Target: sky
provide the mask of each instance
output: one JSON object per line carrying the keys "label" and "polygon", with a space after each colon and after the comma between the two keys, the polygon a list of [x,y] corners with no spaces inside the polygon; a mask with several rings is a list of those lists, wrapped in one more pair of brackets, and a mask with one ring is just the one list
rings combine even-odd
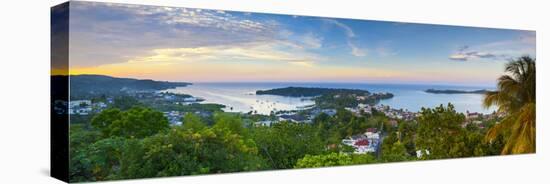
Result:
{"label": "sky", "polygon": [[69,74],[100,74],[113,76],[170,81],[203,82],[323,82],[433,84],[485,86],[494,86],[498,77],[503,74],[505,63],[512,58],[524,55],[535,56],[535,31],[481,28],[344,19],[240,12],[183,8],[73,1],[70,5]]}

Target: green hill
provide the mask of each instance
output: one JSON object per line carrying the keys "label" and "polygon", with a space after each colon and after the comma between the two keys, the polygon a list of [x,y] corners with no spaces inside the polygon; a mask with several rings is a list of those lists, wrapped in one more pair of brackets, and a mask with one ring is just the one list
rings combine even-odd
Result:
{"label": "green hill", "polygon": [[[115,95],[129,92],[142,91],[151,91],[168,89],[178,87],[183,87],[191,84],[192,83],[180,82],[156,81],[148,79],[117,78],[109,76],[101,75],[70,75],[70,92],[72,97],[77,96],[91,96],[104,94]],[[53,76],[53,78],[60,77],[68,77],[66,76]]]}

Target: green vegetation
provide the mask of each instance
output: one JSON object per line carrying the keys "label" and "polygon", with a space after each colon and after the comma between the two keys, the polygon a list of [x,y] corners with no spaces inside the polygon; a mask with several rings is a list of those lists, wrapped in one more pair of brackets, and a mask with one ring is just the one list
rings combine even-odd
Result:
{"label": "green vegetation", "polygon": [[[369,113],[348,111],[345,107],[386,98],[392,94],[373,94],[363,91],[339,91],[335,93],[313,88],[268,91],[263,93],[290,93],[287,95],[313,95],[317,108],[332,108],[332,116],[322,112],[314,117],[311,123],[298,123],[279,121],[267,126],[258,126],[254,122],[277,119],[274,114],[269,116],[243,113],[226,113],[221,110],[224,106],[216,104],[180,104],[169,101],[156,103],[119,94],[106,110],[84,116],[71,116],[70,139],[70,181],[74,182],[204,174],[277,169],[304,168],[436,159],[456,158],[516,153],[531,153],[535,151],[535,71],[534,59],[523,57],[508,64],[505,71],[512,73],[500,78],[498,91],[486,92],[485,105],[497,105],[503,117],[467,119],[464,114],[456,112],[452,104],[443,105],[433,108],[423,108],[418,115],[408,119],[393,119],[374,109]],[[381,132],[378,151],[364,154],[354,154],[354,149],[350,146],[342,144],[343,139],[361,134],[372,127]],[[185,113],[181,119],[182,125],[169,125],[168,120],[161,111],[175,111]],[[105,95],[94,96],[93,101],[107,102]],[[306,110],[297,113],[310,112]]]}
{"label": "green vegetation", "polygon": [[505,71],[511,75],[502,75],[498,80],[498,90],[493,92],[486,93],[484,100],[484,104],[488,107],[492,105],[498,106],[498,112],[506,115],[504,119],[493,127],[487,134],[486,139],[491,142],[500,136],[505,136],[506,144],[501,154],[534,153],[536,149],[536,72],[535,59],[528,56],[524,56],[509,62],[505,67]]}
{"label": "green vegetation", "polygon": [[313,97],[313,100],[315,100],[316,106],[320,108],[333,108],[356,107],[359,103],[370,104],[375,104],[383,99],[388,99],[393,97],[393,94],[389,93],[370,93],[369,91],[356,89],[323,88],[294,87],[288,87],[284,88],[279,88],[275,89],[263,90],[256,91],[256,95],[274,95],[294,97]]}
{"label": "green vegetation", "polygon": [[153,135],[161,131],[168,129],[169,125],[168,121],[161,112],[155,111],[151,109],[140,107],[134,107],[126,111],[122,111],[116,108],[104,110],[104,111],[93,118],[91,122],[92,126],[100,130],[105,137],[111,137],[115,136],[120,137],[135,138],[141,138]]}
{"label": "green vegetation", "polygon": [[349,94],[368,95],[371,93],[365,90],[353,89],[344,89],[330,88],[298,87],[287,87],[285,88],[281,88],[265,90],[260,90],[256,91],[257,96],[258,95],[274,95],[294,97],[310,97],[323,95],[328,94],[344,94],[342,93]]}
{"label": "green vegetation", "polygon": [[186,130],[197,131],[205,129],[207,126],[201,119],[200,117],[195,115],[195,114],[190,113],[186,113],[183,119],[185,123],[182,126],[182,128]]}
{"label": "green vegetation", "polygon": [[191,84],[192,83],[178,82],[171,82],[148,80],[144,80],[125,78],[117,78],[108,76],[100,75],[70,75],[70,83],[71,99],[95,96],[102,94],[115,95],[125,94],[125,92],[132,91],[150,91],[161,90],[178,87],[183,87]]}
{"label": "green vegetation", "polygon": [[143,104],[136,99],[132,97],[124,95],[123,96],[119,96],[114,98],[114,102],[112,106],[114,108],[120,109],[123,110],[127,110],[135,106],[141,106],[145,105]]}
{"label": "green vegetation", "polygon": [[461,122],[464,122],[464,115],[456,112],[452,104],[450,104],[446,107],[442,106],[431,109],[422,109],[421,116],[418,121],[418,127],[416,143],[416,148],[422,151],[425,159],[459,158],[476,156],[495,155],[499,154],[498,152],[494,152],[495,148],[499,150],[503,147],[499,142],[495,142],[489,143],[482,140],[485,133],[485,129],[480,129],[473,124],[463,127]]}
{"label": "green vegetation", "polygon": [[218,112],[222,112],[222,109],[226,107],[224,105],[216,104],[207,104],[209,103],[203,104],[198,103],[194,103],[192,104],[185,105],[177,104],[150,104],[151,107],[162,111],[174,111],[189,112],[193,113],[198,111],[203,112],[211,112],[209,113]]}
{"label": "green vegetation", "polygon": [[272,169],[282,169],[293,168],[298,160],[308,154],[314,155],[324,153],[325,151],[325,145],[316,128],[306,124],[301,124],[286,122],[282,122],[269,127],[256,127],[252,129],[252,136],[259,150],[260,155],[267,159]]}
{"label": "green vegetation", "polygon": [[[344,109],[339,109],[333,117],[322,113],[317,116],[311,124],[288,122],[284,121],[267,126],[255,126],[251,123],[265,117],[234,113],[215,112],[211,117],[212,125],[207,120],[193,113],[186,113],[183,118],[183,125],[170,127],[162,113],[146,107],[134,106],[127,110],[113,108],[104,110],[92,118],[91,127],[84,124],[71,125],[70,170],[71,181],[100,181],[104,180],[167,176],[194,175],[198,174],[315,167],[417,160],[416,150],[424,150],[425,154],[419,159],[453,158],[499,154],[504,144],[502,136],[489,143],[482,140],[487,128],[480,128],[471,124],[465,127],[461,126],[465,116],[455,111],[451,104],[446,107],[442,106],[432,109],[423,109],[421,117],[414,121],[399,121],[396,127],[388,125],[388,118],[382,113],[375,112],[371,115],[357,116]],[[369,154],[353,154],[353,149],[349,146],[341,144],[342,139],[352,135],[361,134],[368,128],[381,128],[387,134],[382,143],[380,152]]]}
{"label": "green vegetation", "polygon": [[376,163],[377,161],[375,157],[369,154],[356,155],[352,154],[336,153],[328,153],[330,154],[318,155],[307,155],[303,158],[298,161],[295,168],[313,168],[317,167],[338,166],[361,164]]}

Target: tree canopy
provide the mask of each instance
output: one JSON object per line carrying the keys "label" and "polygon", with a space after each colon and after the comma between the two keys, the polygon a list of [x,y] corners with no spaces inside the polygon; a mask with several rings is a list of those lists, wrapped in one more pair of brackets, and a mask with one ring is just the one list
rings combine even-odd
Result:
{"label": "tree canopy", "polygon": [[100,130],[105,137],[115,136],[126,137],[132,137],[141,138],[152,135],[169,128],[169,123],[162,113],[148,108],[140,107],[134,107],[126,111],[122,111],[116,108],[108,109],[103,111],[93,118],[91,122],[92,126]]}

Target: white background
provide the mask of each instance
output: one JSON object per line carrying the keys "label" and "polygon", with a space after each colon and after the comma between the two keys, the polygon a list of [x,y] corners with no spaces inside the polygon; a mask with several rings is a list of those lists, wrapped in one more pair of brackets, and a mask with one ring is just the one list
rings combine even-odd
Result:
{"label": "white background", "polygon": [[[537,123],[537,153],[530,155],[476,158],[372,165],[331,168],[260,172],[138,180],[132,180],[118,183],[303,183],[506,183],[549,183],[550,166],[549,162],[550,148],[549,142],[550,124],[548,94],[549,61],[548,48],[549,40],[550,7],[544,0],[486,1],[464,0],[447,1],[441,0],[381,0],[370,2],[363,0],[265,0],[160,0],[109,0],[109,2],[123,2],[130,3],[244,11],[379,20],[384,20],[425,23],[536,30],[537,42],[538,77],[537,86]],[[38,0],[32,1],[2,1],[0,16],[0,156],[0,183],[63,183],[49,176],[49,49],[50,45],[49,18],[49,7],[64,2],[60,0]]]}

